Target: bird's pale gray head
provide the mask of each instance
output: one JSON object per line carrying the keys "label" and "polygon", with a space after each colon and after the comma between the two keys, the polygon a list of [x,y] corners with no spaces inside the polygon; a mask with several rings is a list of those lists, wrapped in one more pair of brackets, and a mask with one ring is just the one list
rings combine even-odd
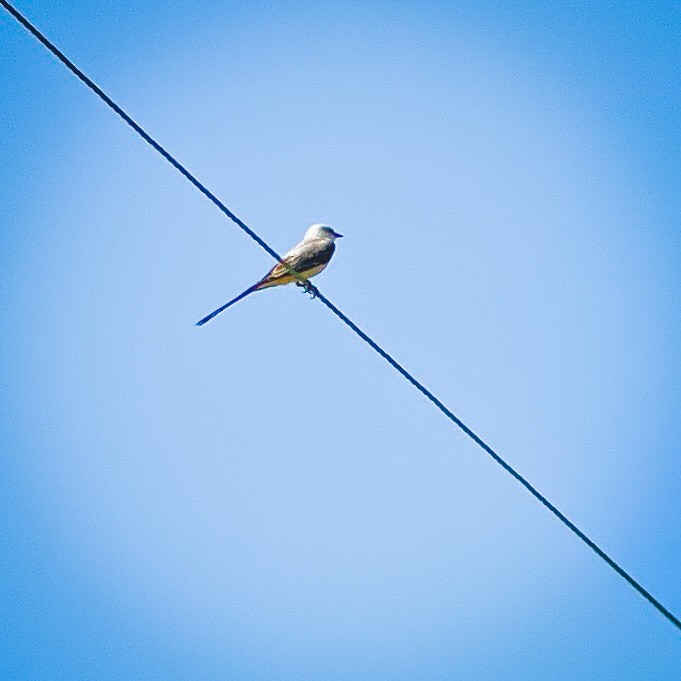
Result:
{"label": "bird's pale gray head", "polygon": [[334,230],[334,229],[327,225],[318,223],[310,226],[305,234],[305,240],[314,239],[328,239],[333,240],[343,236]]}

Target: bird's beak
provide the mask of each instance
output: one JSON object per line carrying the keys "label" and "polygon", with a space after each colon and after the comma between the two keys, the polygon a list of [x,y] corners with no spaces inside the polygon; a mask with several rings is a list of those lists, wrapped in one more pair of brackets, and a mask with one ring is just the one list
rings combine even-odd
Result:
{"label": "bird's beak", "polygon": [[343,235],[338,233],[334,231],[333,233],[335,238],[339,238],[343,236]]}

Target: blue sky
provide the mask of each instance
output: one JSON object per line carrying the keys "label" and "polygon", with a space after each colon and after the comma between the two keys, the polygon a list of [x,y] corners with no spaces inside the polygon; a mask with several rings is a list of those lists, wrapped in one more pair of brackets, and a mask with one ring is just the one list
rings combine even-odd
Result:
{"label": "blue sky", "polygon": [[[0,198],[3,207],[0,237],[0,446],[2,450],[2,667],[4,678],[75,679],[679,679],[680,634],[319,304],[292,287],[255,294],[200,330],[193,322],[262,276],[273,263],[10,19],[0,12]],[[344,234],[331,266],[315,281],[326,295],[383,345],[677,615],[681,612],[681,389],[680,338],[681,12],[677,3],[571,4],[335,3],[75,2],[19,2],[34,23],[280,253],[298,240],[311,222],[324,221]]]}

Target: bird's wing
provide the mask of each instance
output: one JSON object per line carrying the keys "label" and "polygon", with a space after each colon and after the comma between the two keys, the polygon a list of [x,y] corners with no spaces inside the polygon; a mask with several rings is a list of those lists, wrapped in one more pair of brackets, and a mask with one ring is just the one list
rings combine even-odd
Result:
{"label": "bird's wing", "polygon": [[303,274],[317,267],[324,266],[330,261],[335,249],[335,245],[332,240],[320,239],[300,243],[283,256],[282,261],[285,265],[281,263],[276,264],[260,283],[272,282],[285,277],[291,277],[291,270],[297,273]]}

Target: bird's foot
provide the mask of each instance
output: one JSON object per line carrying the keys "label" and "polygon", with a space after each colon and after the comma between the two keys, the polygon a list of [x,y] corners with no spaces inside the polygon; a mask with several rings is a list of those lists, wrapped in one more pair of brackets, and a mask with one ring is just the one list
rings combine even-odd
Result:
{"label": "bird's foot", "polygon": [[304,292],[310,294],[311,298],[312,299],[316,298],[318,293],[317,289],[307,280],[301,281],[296,282],[296,285],[303,288]]}

